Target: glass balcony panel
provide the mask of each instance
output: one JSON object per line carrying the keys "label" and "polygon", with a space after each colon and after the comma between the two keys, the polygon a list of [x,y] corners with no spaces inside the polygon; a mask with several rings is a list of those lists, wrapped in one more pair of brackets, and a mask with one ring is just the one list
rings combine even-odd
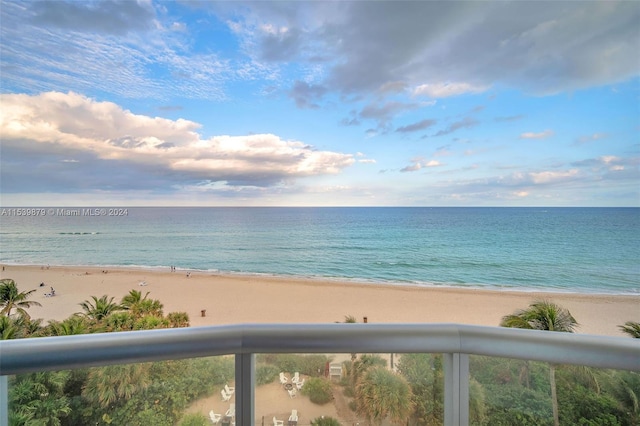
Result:
{"label": "glass balcony panel", "polygon": [[115,365],[83,369],[30,373],[9,377],[9,425],[46,424],[77,425],[111,424],[116,425],[175,425],[185,421],[197,422],[188,424],[211,424],[208,412],[219,405],[220,391],[225,385],[233,386],[234,370],[234,356],[221,356],[146,363]]}
{"label": "glass balcony panel", "polygon": [[640,394],[640,373],[620,370],[601,369],[575,365],[558,365],[541,362],[482,356],[470,356],[470,425],[506,425],[515,423],[525,425],[554,425],[554,404],[557,404],[557,411],[560,424],[609,425],[627,425],[640,424],[640,413],[637,407],[637,398]]}
{"label": "glass balcony panel", "polygon": [[443,424],[443,396],[444,376],[441,354],[327,354],[323,355],[293,354],[258,354],[256,358],[256,392],[255,409],[257,425],[308,425],[312,424],[329,425],[362,425],[393,421],[398,424]]}

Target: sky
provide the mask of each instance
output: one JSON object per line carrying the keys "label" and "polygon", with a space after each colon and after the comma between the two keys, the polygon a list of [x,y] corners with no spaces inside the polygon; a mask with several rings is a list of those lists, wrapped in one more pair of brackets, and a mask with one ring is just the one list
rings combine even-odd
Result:
{"label": "sky", "polygon": [[635,206],[640,203],[640,1],[526,2],[401,1],[227,2],[181,1],[0,1],[0,204],[4,206]]}

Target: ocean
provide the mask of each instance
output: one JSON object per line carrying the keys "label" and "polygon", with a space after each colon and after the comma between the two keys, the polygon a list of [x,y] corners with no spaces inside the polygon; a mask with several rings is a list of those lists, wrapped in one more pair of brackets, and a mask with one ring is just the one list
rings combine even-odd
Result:
{"label": "ocean", "polygon": [[0,264],[61,265],[168,269],[173,266],[183,270],[311,278],[378,284],[460,287],[536,291],[640,295],[640,208],[634,208],[248,208],[148,208],[56,208],[22,209],[0,208]]}

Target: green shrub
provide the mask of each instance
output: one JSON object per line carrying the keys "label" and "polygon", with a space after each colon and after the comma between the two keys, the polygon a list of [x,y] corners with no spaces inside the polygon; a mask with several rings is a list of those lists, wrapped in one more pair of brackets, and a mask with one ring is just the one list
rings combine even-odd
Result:
{"label": "green shrub", "polygon": [[267,384],[272,382],[279,377],[280,370],[275,366],[268,364],[261,364],[256,367],[256,385],[259,386]]}
{"label": "green shrub", "polygon": [[302,393],[310,398],[311,402],[316,404],[321,405],[325,404],[329,402],[333,399],[332,390],[332,386],[330,381],[324,378],[318,378],[312,377],[307,380],[304,385],[302,389]]}
{"label": "green shrub", "polygon": [[319,417],[311,421],[311,425],[314,426],[341,426],[341,425],[338,420],[335,419],[331,417]]}
{"label": "green shrub", "polygon": [[257,359],[257,363],[265,363],[273,365],[278,369],[278,372],[286,372],[290,373],[297,372],[309,376],[318,376],[323,375],[326,363],[331,361],[333,359],[323,355],[309,355],[287,354],[262,354]]}
{"label": "green shrub", "polygon": [[206,426],[209,424],[209,420],[203,415],[199,413],[191,413],[185,415],[182,419],[178,425],[181,426]]}

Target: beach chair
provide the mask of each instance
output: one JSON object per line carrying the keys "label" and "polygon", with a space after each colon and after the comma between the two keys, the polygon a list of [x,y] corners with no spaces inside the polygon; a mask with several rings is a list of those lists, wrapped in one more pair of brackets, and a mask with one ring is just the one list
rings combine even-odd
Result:
{"label": "beach chair", "polygon": [[210,421],[211,419],[212,424],[218,424],[223,415],[219,414],[215,414],[213,410],[212,409],[209,413]]}
{"label": "beach chair", "polygon": [[225,384],[225,391],[228,395],[232,395],[235,391],[235,387],[229,387],[228,384]]}
{"label": "beach chair", "polygon": [[298,422],[298,417],[297,410],[293,408],[290,416],[288,420],[291,422],[292,421]]}
{"label": "beach chair", "polygon": [[284,425],[284,421],[279,420],[278,421],[274,415],[273,420],[273,426],[282,426]]}
{"label": "beach chair", "polygon": [[225,415],[229,417],[235,417],[235,404],[231,403],[229,408],[226,412]]}
{"label": "beach chair", "polygon": [[302,379],[296,383],[296,386],[298,390],[301,390],[304,384],[305,380],[304,378]]}
{"label": "beach chair", "polygon": [[291,379],[292,383],[298,383],[300,381],[299,372],[295,372],[293,378]]}
{"label": "beach chair", "polygon": [[293,389],[287,389],[288,395],[289,393],[290,398],[292,398],[296,397],[297,392],[295,388],[291,388]]}
{"label": "beach chair", "polygon": [[221,390],[222,400],[225,401],[229,401],[231,399],[232,395],[233,394],[227,394],[224,389]]}
{"label": "beach chair", "polygon": [[279,376],[280,379],[280,383],[284,385],[284,384],[288,383],[288,380],[282,371]]}

